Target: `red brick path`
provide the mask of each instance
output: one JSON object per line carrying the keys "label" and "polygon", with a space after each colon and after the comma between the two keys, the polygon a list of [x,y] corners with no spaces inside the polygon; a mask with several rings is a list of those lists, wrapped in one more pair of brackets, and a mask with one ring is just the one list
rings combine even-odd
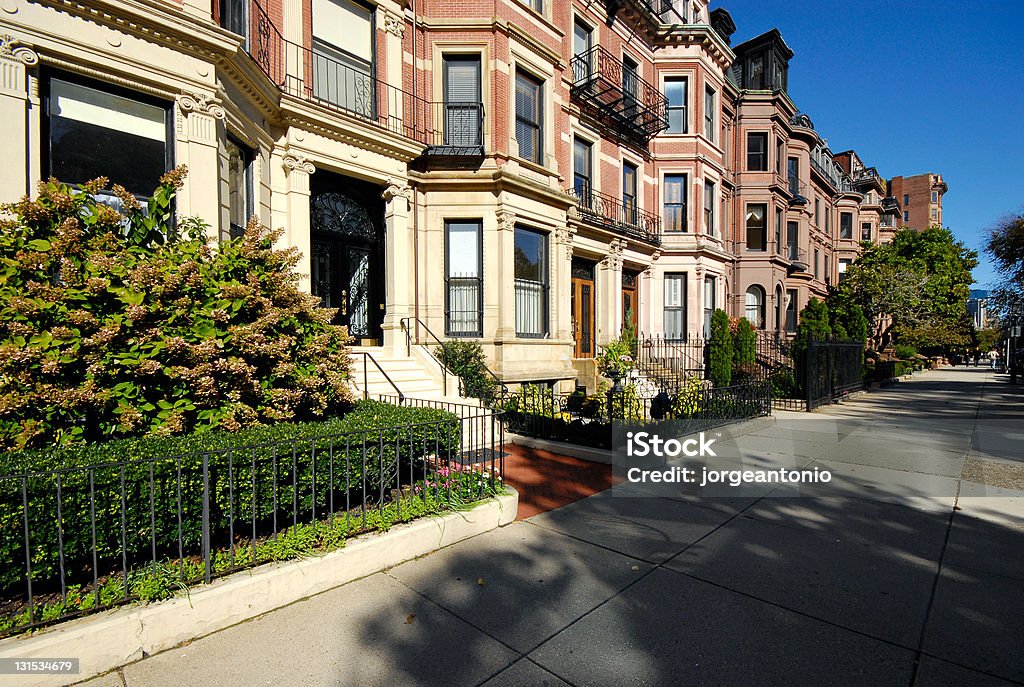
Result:
{"label": "red brick path", "polygon": [[517,519],[521,520],[565,505],[594,494],[612,486],[611,466],[582,460],[537,449],[510,444],[506,444],[503,449],[510,454],[504,458],[505,481],[519,492],[519,506]]}

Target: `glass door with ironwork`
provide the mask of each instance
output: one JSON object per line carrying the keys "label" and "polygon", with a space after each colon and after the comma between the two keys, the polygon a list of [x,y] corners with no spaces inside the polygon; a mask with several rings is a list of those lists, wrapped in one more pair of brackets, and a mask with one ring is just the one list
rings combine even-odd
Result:
{"label": "glass door with ironwork", "polygon": [[350,335],[358,340],[380,341],[384,305],[383,298],[383,262],[381,258],[381,230],[374,218],[378,213],[369,211],[356,197],[336,192],[315,193],[311,201],[311,292],[320,298],[323,307],[337,309],[335,323],[348,327]]}

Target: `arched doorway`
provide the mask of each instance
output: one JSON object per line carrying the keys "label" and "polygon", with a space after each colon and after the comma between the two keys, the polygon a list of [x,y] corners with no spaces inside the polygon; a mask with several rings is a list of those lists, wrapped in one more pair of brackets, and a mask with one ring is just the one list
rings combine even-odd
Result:
{"label": "arched doorway", "polygon": [[320,298],[323,307],[338,309],[334,322],[348,327],[350,335],[364,344],[380,343],[382,337],[381,328],[384,314],[383,203],[379,187],[320,171],[314,178],[310,204],[311,248],[311,292]]}

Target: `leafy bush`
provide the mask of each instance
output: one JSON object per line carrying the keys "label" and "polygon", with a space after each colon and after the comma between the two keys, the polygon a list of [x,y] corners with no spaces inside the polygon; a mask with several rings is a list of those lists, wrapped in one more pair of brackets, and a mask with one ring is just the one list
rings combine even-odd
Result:
{"label": "leafy bush", "polygon": [[145,210],[122,187],[112,187],[124,204],[124,215],[94,199],[107,182],[100,178],[76,190],[52,180],[40,184],[38,197],[3,206],[15,218],[0,222],[0,450],[147,435],[167,435],[240,428],[295,419],[308,420],[339,412],[349,405],[347,331],[330,323],[334,312],[319,308],[317,299],[298,290],[295,268],[299,255],[295,249],[280,251],[271,247],[280,234],[251,224],[242,238],[211,247],[207,241],[207,227],[196,220],[172,221],[172,202],[185,174],[183,168],[165,175]]}
{"label": "leafy bush", "polygon": [[442,364],[461,379],[464,392],[466,396],[480,399],[487,403],[493,402],[501,385],[490,373],[486,364],[486,357],[480,344],[474,341],[451,340],[439,345],[435,350],[435,355]]}
{"label": "leafy bush", "polygon": [[771,385],[772,398],[794,398],[798,396],[799,390],[793,370],[787,366],[781,365],[775,367],[769,375],[769,381]]}
{"label": "leafy bush", "polygon": [[699,409],[699,405],[703,395],[704,387],[703,381],[697,376],[689,376],[681,386],[671,403],[671,412],[674,417],[688,417],[697,413]]}
{"label": "leafy bush", "polygon": [[896,357],[902,360],[908,360],[917,355],[917,351],[913,346],[899,344],[894,347],[894,353]]}
{"label": "leafy bush", "polygon": [[[411,477],[424,475],[423,458],[433,455],[452,456],[458,452],[461,440],[460,421],[453,414],[430,408],[401,407],[377,401],[359,401],[350,414],[324,422],[286,423],[244,429],[236,432],[214,431],[186,436],[125,439],[99,444],[0,453],[0,475],[31,473],[26,481],[33,578],[53,580],[59,559],[56,501],[58,482],[52,471],[60,469],[61,531],[68,574],[84,571],[90,562],[91,514],[95,507],[98,561],[120,561],[123,513],[128,558],[147,557],[151,549],[177,553],[179,530],[185,552],[200,550],[205,458],[210,497],[210,530],[212,539],[227,546],[233,517],[249,529],[325,511],[331,503],[345,503],[345,499],[377,501]],[[0,559],[10,561],[24,560],[22,479],[0,479]],[[6,588],[22,579],[20,565],[7,565],[0,574],[0,588]]]}
{"label": "leafy bush", "polygon": [[644,420],[644,400],[640,398],[635,384],[626,384],[620,389],[612,389],[609,393],[609,411],[611,419],[634,422]]}
{"label": "leafy bush", "polygon": [[709,377],[716,386],[728,386],[731,380],[733,356],[733,340],[730,332],[728,315],[722,309],[716,309],[712,315],[709,348],[709,362],[708,371]]}
{"label": "leafy bush", "polygon": [[756,331],[750,322],[744,317],[739,319],[736,329],[734,340],[734,363],[738,366],[742,366],[753,364],[756,360]]}

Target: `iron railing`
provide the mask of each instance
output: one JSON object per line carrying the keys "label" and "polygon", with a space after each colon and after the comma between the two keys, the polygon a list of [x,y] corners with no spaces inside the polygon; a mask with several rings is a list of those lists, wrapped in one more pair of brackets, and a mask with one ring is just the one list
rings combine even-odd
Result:
{"label": "iron railing", "polygon": [[809,411],[826,404],[840,400],[853,391],[863,389],[864,383],[864,342],[827,339],[818,340],[812,339],[805,350],[797,353],[797,367]]}
{"label": "iron railing", "polygon": [[[430,156],[477,156],[483,154],[483,106],[481,102],[459,103],[432,102],[380,80],[375,72],[376,65],[356,59],[339,51],[332,46],[314,39],[310,48],[285,39],[260,2],[249,0],[248,34],[245,42],[246,50],[263,73],[284,93],[360,119],[393,133],[401,135],[427,146],[425,153]],[[241,30],[241,23],[232,29]]]}
{"label": "iron railing", "polygon": [[577,199],[577,207],[580,217],[589,223],[632,238],[656,245],[661,244],[661,216],[641,210],[633,203],[624,203],[622,199],[585,188],[570,188],[565,192]]}
{"label": "iron railing", "polygon": [[[405,334],[406,342],[406,355],[411,357],[413,345],[423,346],[426,351],[440,368],[442,372],[444,394],[448,394],[448,375],[455,376],[459,382],[459,395],[464,398],[470,397],[479,398],[485,395],[481,389],[474,388],[473,384],[466,381],[461,376],[450,370],[444,362],[428,346],[435,345],[444,351],[450,346],[451,342],[440,338],[420,319],[415,317],[407,317],[400,320],[400,326]],[[499,390],[497,397],[503,397],[508,391],[508,386],[485,364],[482,369],[491,384]],[[421,329],[426,335],[427,339],[432,344],[424,344],[420,335]],[[488,397],[481,400],[490,401]]]}
{"label": "iron railing", "polygon": [[350,354],[362,356],[363,361],[362,368],[362,392],[364,400],[369,398],[369,363],[373,364],[395,392],[399,400],[398,405],[401,405],[404,399],[404,395],[396,384],[373,356],[369,352],[363,351],[350,350]]}
{"label": "iron railing", "polygon": [[661,91],[645,81],[634,71],[624,68],[623,62],[602,46],[596,46],[573,57],[571,64],[573,79],[570,95],[583,110],[603,124],[609,126],[623,138],[646,145],[650,138],[668,127],[667,98]]}
{"label": "iron railing", "polygon": [[630,382],[603,393],[588,395],[580,391],[569,394],[557,392],[551,388],[529,385],[522,387],[506,399],[504,407],[508,431],[521,435],[600,448],[611,448],[613,423],[644,424],[665,420],[686,420],[693,429],[704,429],[771,414],[771,389],[767,382],[755,381],[739,385],[715,387],[707,383],[691,389],[663,390],[645,394]]}
{"label": "iron railing", "polygon": [[45,470],[28,470],[0,476],[0,552],[5,563],[0,573],[0,637],[137,600],[151,598],[156,584],[170,591],[291,555],[289,546],[310,529],[335,542],[373,528],[382,517],[394,522],[488,496],[497,492],[504,471],[502,411],[402,398],[407,405],[433,407],[453,413],[450,417],[362,431],[298,437],[178,455]]}

